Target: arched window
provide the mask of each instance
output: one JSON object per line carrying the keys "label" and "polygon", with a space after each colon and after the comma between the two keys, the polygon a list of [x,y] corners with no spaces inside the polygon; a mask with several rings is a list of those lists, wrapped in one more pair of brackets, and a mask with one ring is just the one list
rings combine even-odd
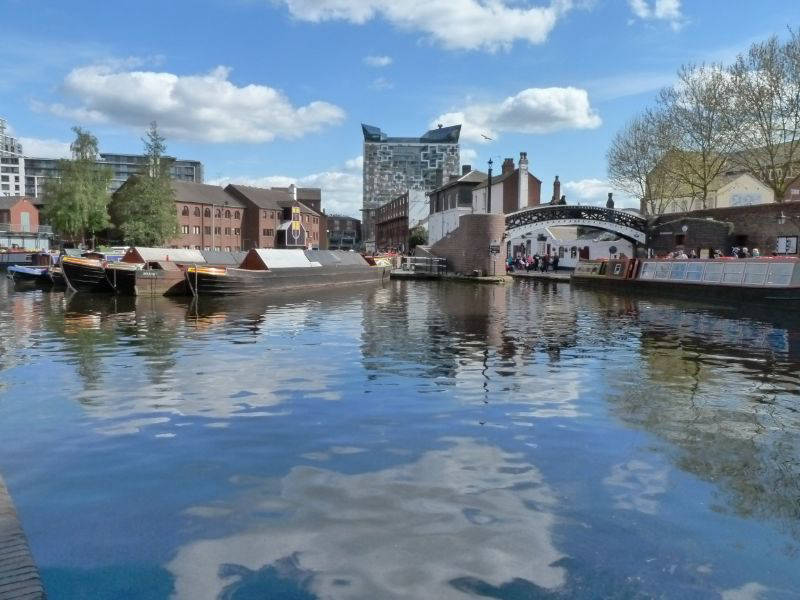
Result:
{"label": "arched window", "polygon": [[221,209],[216,209],[215,212],[215,218],[220,218],[222,217],[222,213]]}
{"label": "arched window", "polygon": [[200,208],[199,207],[195,207],[194,212],[194,216],[195,216],[199,217],[201,214]]}
{"label": "arched window", "polygon": [[189,214],[189,210],[188,206],[183,206],[181,213],[184,216],[188,216]]}
{"label": "arched window", "polygon": [[209,208],[206,208],[204,211],[204,216],[210,218],[211,216],[211,212]]}
{"label": "arched window", "polygon": [[225,218],[229,219],[230,217],[231,219],[231,212],[230,210],[226,210],[225,213]]}
{"label": "arched window", "polygon": [[240,217],[240,213],[239,211],[235,211],[234,213],[234,217],[235,219],[239,219]]}

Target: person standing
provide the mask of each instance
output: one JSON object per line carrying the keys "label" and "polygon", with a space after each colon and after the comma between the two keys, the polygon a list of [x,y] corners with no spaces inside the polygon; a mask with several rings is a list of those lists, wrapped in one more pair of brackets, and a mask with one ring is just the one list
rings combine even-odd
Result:
{"label": "person standing", "polygon": [[547,272],[549,265],[550,261],[550,257],[549,254],[545,254],[542,259],[542,271],[543,273]]}
{"label": "person standing", "polygon": [[553,272],[557,271],[560,259],[558,255],[557,254],[553,256],[553,262],[552,260],[553,268]]}

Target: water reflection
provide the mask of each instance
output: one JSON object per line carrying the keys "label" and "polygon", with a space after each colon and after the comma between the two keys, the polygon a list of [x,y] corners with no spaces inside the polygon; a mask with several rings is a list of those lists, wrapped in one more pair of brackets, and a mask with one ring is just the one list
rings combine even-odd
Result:
{"label": "water reflection", "polygon": [[[465,598],[461,590],[465,576],[493,587],[517,581],[530,591],[558,588],[565,582],[565,568],[554,564],[563,556],[555,547],[552,534],[554,497],[538,470],[521,455],[509,453],[471,438],[444,439],[445,448],[426,452],[414,462],[367,473],[349,474],[308,466],[295,467],[277,483],[251,487],[227,508],[246,524],[242,532],[221,538],[195,541],[181,548],[168,567],[175,576],[175,597],[190,599],[236,598],[258,580],[291,579],[294,587],[318,598]],[[279,519],[263,517],[264,511],[281,514]]]}
{"label": "water reflection", "polygon": [[393,282],[382,286],[265,298],[183,301],[13,293],[0,283],[0,459],[45,570],[62,567],[81,588],[98,569],[159,573],[161,590],[173,579],[176,598],[314,597],[334,598],[720,597],[791,597],[800,584],[796,563],[800,544],[799,392],[800,320],[791,316],[618,296],[534,282],[497,287]]}

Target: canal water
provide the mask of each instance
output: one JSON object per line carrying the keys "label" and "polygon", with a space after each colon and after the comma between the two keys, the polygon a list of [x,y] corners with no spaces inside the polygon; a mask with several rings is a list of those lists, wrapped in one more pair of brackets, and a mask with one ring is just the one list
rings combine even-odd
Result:
{"label": "canal water", "polygon": [[538,281],[497,286],[409,282],[268,300],[185,301],[91,297],[14,290],[0,283],[0,471],[10,490],[51,599],[263,599],[668,598],[779,599],[800,597],[800,320],[778,310],[760,312],[619,296]]}

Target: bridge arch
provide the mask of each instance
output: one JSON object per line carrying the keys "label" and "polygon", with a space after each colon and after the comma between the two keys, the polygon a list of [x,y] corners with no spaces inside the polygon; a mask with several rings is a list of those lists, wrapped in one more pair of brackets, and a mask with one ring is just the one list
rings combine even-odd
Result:
{"label": "bridge arch", "polygon": [[645,244],[647,222],[645,218],[630,212],[602,207],[591,206],[551,205],[545,205],[528,208],[506,215],[506,226],[505,239],[513,239],[552,226],[587,226],[613,232],[635,244]]}

